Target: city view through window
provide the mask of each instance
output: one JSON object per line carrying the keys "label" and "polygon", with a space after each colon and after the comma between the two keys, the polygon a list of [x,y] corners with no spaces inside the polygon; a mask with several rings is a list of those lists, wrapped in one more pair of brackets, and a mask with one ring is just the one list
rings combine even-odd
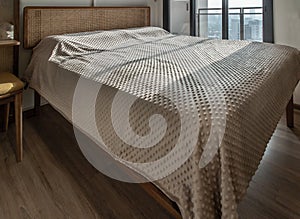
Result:
{"label": "city view through window", "polygon": [[[240,40],[263,41],[263,17],[262,0],[229,0],[228,33],[229,39],[234,40]],[[198,5],[198,34],[200,37],[217,38],[222,38],[222,0],[199,0]]]}

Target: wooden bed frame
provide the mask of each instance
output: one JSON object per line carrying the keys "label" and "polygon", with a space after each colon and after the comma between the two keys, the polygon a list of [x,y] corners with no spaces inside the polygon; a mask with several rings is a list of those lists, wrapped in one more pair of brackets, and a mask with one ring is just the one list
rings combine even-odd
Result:
{"label": "wooden bed frame", "polygon": [[[51,35],[100,30],[104,30],[128,28],[136,27],[149,26],[150,24],[150,7],[26,7],[24,10],[24,49],[30,49],[37,45],[44,37]],[[175,218],[181,218],[179,210],[176,204],[172,201],[152,183],[138,184]],[[286,108],[286,118],[288,127],[294,127],[294,118],[293,114],[294,106],[292,97]],[[39,115],[41,100],[40,96],[35,90],[34,99],[34,109],[35,115]]]}

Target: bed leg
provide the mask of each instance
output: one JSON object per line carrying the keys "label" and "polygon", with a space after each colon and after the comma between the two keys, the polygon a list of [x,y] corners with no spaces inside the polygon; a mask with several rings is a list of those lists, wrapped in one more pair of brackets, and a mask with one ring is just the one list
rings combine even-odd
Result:
{"label": "bed leg", "polygon": [[294,126],[294,107],[293,96],[292,96],[286,108],[286,117],[287,125],[289,128],[293,128]]}
{"label": "bed leg", "polygon": [[34,91],[34,115],[36,116],[40,115],[40,110],[41,98],[38,92],[36,91]]}

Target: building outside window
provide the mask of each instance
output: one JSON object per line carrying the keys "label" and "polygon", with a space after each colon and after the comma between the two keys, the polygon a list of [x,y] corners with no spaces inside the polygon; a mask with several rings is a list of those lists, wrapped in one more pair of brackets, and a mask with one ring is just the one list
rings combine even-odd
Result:
{"label": "building outside window", "polygon": [[274,43],[273,24],[273,0],[164,0],[164,28],[175,34],[186,35],[192,35],[207,38],[212,38],[236,40],[244,40]]}
{"label": "building outside window", "polygon": [[[263,0],[228,0],[228,39],[235,40],[244,40],[259,41],[263,41]],[[222,8],[222,0],[197,0],[197,35],[201,37],[216,38],[222,39],[222,21],[223,17]]]}

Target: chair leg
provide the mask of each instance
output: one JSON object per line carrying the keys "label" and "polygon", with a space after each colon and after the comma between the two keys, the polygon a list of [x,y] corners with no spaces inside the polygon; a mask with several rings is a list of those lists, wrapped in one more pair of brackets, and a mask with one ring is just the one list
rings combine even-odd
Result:
{"label": "chair leg", "polygon": [[4,131],[7,131],[8,130],[9,116],[10,107],[10,103],[6,104],[4,106],[4,124],[3,128],[4,126]]}
{"label": "chair leg", "polygon": [[22,136],[23,132],[22,134],[22,93],[20,93],[15,95],[15,99],[14,104],[15,102],[15,115],[16,133],[16,156],[17,162],[21,162],[23,158],[23,151]]}

